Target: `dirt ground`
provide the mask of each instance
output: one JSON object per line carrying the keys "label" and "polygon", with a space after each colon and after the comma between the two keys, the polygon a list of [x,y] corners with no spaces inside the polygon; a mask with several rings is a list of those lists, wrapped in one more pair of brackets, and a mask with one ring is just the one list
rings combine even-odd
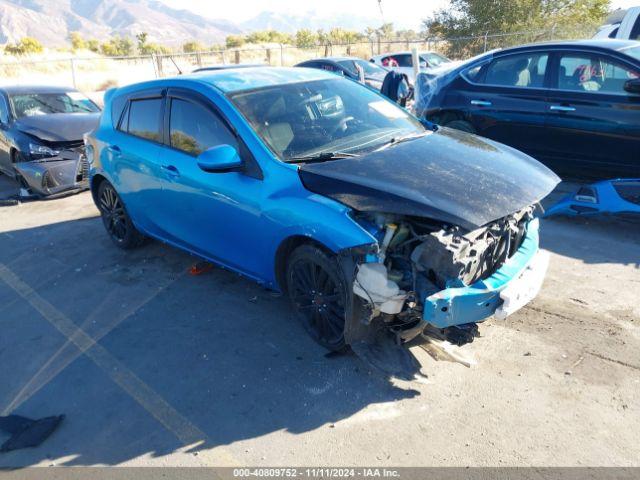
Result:
{"label": "dirt ground", "polygon": [[36,417],[65,413],[64,424],[40,447],[0,455],[0,466],[57,465],[109,465],[200,466],[204,465],[303,466],[371,465],[380,466],[625,466],[640,465],[640,222],[637,218],[555,219],[543,220],[543,247],[551,252],[550,270],[539,298],[505,321],[489,320],[480,327],[482,337],[466,347],[478,362],[473,368],[433,360],[419,346],[413,350],[427,378],[424,382],[390,381],[369,370],[353,355],[331,358],[304,333],[291,314],[286,301],[239,276],[219,269],[198,277],[187,274],[194,258],[156,242],[133,252],[120,252],[107,238],[89,194],[0,208],[0,412]]}

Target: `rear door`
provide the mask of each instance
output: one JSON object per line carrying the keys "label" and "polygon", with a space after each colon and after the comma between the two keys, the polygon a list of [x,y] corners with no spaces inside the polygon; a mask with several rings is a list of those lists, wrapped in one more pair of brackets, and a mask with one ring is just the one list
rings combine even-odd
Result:
{"label": "rear door", "polygon": [[478,134],[506,144],[523,151],[537,158],[540,154],[545,137],[544,123],[547,106],[547,67],[549,56],[548,51],[528,51],[495,57],[489,64],[485,65],[471,78],[467,75],[466,86],[456,92],[462,97],[455,100],[468,112],[469,119]]}
{"label": "rear door", "polygon": [[553,77],[549,98],[549,109],[546,116],[548,135],[546,162],[561,175],[572,178],[610,178],[640,175],[640,95],[626,92],[623,87],[627,80],[640,77],[640,69],[622,60],[603,53],[584,51],[561,51],[554,54],[552,67]]}
{"label": "rear door", "polygon": [[164,233],[158,227],[157,221],[162,194],[159,178],[161,173],[158,161],[163,137],[162,126],[162,118],[164,106],[164,94],[160,89],[136,94],[129,99],[122,115],[117,124],[117,131],[110,144],[105,147],[106,152],[113,164],[115,188],[123,199],[129,213],[138,227],[151,234],[164,237]]}

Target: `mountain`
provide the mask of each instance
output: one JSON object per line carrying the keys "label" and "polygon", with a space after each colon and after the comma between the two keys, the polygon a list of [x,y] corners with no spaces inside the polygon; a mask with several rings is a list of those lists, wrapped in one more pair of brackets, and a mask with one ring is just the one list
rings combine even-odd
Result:
{"label": "mountain", "polygon": [[240,29],[230,21],[207,18],[185,10],[171,8],[158,0],[0,0],[0,43],[13,42],[25,36],[35,37],[47,46],[61,46],[68,45],[69,32],[78,31],[86,38],[95,38],[102,40],[114,35],[133,37],[140,32],[148,32],[148,41],[173,46],[180,45],[189,40],[197,40],[207,44],[223,42],[227,35],[241,33]]}
{"label": "mountain", "polygon": [[265,11],[260,13],[256,16],[240,24],[241,28],[246,31],[270,30],[271,29],[289,33],[293,33],[298,30],[304,28],[310,29],[314,31],[318,29],[323,29],[327,31],[335,27],[340,27],[344,29],[359,31],[363,31],[367,27],[379,27],[383,22],[378,16],[355,16],[351,14],[343,13],[338,13],[331,15],[322,15],[316,11],[312,10],[301,15],[286,14],[269,11]]}

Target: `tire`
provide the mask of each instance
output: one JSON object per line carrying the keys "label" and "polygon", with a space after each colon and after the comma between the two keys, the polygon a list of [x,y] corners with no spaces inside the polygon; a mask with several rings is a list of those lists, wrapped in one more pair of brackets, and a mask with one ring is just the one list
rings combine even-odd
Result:
{"label": "tire", "polygon": [[329,255],[319,248],[310,244],[306,244],[295,249],[288,259],[286,275],[287,289],[292,306],[304,328],[315,341],[326,348],[333,351],[342,351],[346,347],[344,333],[346,316],[345,307],[348,297],[345,287],[345,280],[335,257]]}
{"label": "tire", "polygon": [[145,238],[134,226],[129,216],[121,199],[113,187],[108,181],[104,180],[100,185],[98,191],[98,207],[100,211],[103,224],[110,238],[118,247],[126,250],[136,248],[144,243]]}
{"label": "tire", "polygon": [[472,124],[464,120],[454,120],[445,124],[446,127],[454,129],[468,133],[474,134],[476,133],[475,129]]}

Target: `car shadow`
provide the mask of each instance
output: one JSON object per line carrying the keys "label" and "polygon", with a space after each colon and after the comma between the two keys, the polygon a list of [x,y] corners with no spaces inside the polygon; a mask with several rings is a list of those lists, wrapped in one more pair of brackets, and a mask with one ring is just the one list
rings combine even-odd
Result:
{"label": "car shadow", "polygon": [[[39,447],[0,454],[0,466],[120,464],[143,456],[157,457],[179,452],[217,462],[246,463],[245,451],[235,443],[283,431],[298,434],[324,428],[357,415],[371,405],[410,398],[419,394],[415,389],[398,387],[378,373],[370,371],[353,355],[326,356],[327,352],[312,341],[294,317],[285,299],[236,274],[217,268],[199,276],[187,273],[196,258],[156,242],[127,253],[110,244],[98,217],[0,233],[0,329],[0,362],[3,366],[0,383],[0,408],[3,415],[12,413],[35,418],[64,413],[67,417],[56,432]],[[277,461],[294,457],[295,452],[283,452]]]}
{"label": "car shadow", "polygon": [[560,255],[581,260],[589,264],[605,264],[616,263],[640,267],[640,216],[631,214],[623,214],[575,217],[563,216],[555,216],[544,219],[541,224],[541,244],[543,248]]}

